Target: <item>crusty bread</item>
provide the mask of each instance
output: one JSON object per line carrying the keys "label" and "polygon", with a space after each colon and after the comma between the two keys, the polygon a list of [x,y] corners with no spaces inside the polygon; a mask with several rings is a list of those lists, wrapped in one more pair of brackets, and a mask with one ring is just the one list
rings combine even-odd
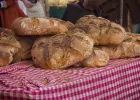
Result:
{"label": "crusty bread", "polygon": [[83,65],[86,67],[99,67],[106,66],[108,64],[109,60],[109,55],[105,52],[97,48],[94,48],[93,51],[92,55],[90,57],[83,61]]}
{"label": "crusty bread", "polygon": [[3,28],[0,28],[0,44],[2,44],[15,47],[16,48],[20,48],[20,43],[16,40],[15,33],[11,30]]}
{"label": "crusty bread", "polygon": [[11,28],[16,34],[23,35],[46,35],[51,34],[64,33],[68,31],[67,27],[59,22],[59,21],[56,20],[51,18],[31,18],[26,17],[22,18],[18,18],[15,20],[14,21],[12,24]]}
{"label": "crusty bread", "polygon": [[[33,3],[33,6],[31,7],[26,7],[26,10],[27,16],[32,17],[45,17],[45,12],[43,8],[44,6],[40,4],[42,3],[38,2],[37,3]],[[41,1],[42,1],[43,0],[41,0]]]}
{"label": "crusty bread", "polygon": [[11,30],[3,28],[0,28],[0,67],[1,67],[5,66],[9,64],[13,61],[13,57],[18,51],[21,46],[20,45],[20,44],[16,39],[15,35]]}
{"label": "crusty bread", "polygon": [[77,30],[70,31],[66,34],[58,34],[54,36],[47,38],[48,37],[43,37],[35,41],[35,42],[31,51],[33,61],[35,65],[45,69],[61,69],[66,68],[76,63],[85,59],[90,56],[92,52],[93,44],[92,39],[87,36],[82,30],[76,29]]}
{"label": "crusty bread", "polygon": [[129,41],[127,40],[135,41],[140,40],[140,34],[127,32],[127,34],[124,40],[124,41],[126,40]]}
{"label": "crusty bread", "polygon": [[135,57],[139,57],[140,55],[140,35],[136,34],[127,34],[126,38],[125,39],[122,43],[117,46],[100,46],[99,48],[108,53],[110,57],[110,59],[126,58]]}
{"label": "crusty bread", "polygon": [[79,28],[83,30],[91,37],[92,37],[92,38],[95,43],[95,45],[117,45],[121,43],[124,39],[126,35],[126,33],[124,29],[124,28],[117,24],[106,19],[93,16],[86,16],[81,18],[77,21],[77,22],[75,26],[77,27],[75,28]]}
{"label": "crusty bread", "polygon": [[123,52],[122,53],[121,58],[128,57],[139,57],[140,55],[140,35],[139,34],[135,34],[131,33],[133,34],[127,34],[127,35],[129,38],[123,41],[124,42],[120,45],[120,49],[121,48]]}
{"label": "crusty bread", "polygon": [[107,65],[110,59],[109,60],[109,56],[108,53],[98,48],[94,47],[93,50],[92,54],[86,59],[77,63],[73,65],[74,69],[76,67],[102,67]]}
{"label": "crusty bread", "polygon": [[10,64],[13,60],[13,56],[18,50],[18,49],[11,46],[3,45],[5,44],[0,44],[0,67],[6,66],[6,65]]}
{"label": "crusty bread", "polygon": [[110,59],[117,59],[121,58],[122,53],[122,49],[120,47],[122,46],[118,47],[120,46],[110,45],[112,46],[98,46],[96,47],[102,50],[108,54]]}
{"label": "crusty bread", "polygon": [[18,36],[17,39],[20,43],[21,47],[18,51],[14,56],[13,62],[17,62],[27,59],[31,58],[31,50],[34,40],[32,38],[28,37],[22,37],[24,36],[20,37],[22,36]]}
{"label": "crusty bread", "polygon": [[12,54],[6,51],[1,51],[0,49],[0,67],[3,67],[11,63],[13,59],[13,55],[10,55]]}

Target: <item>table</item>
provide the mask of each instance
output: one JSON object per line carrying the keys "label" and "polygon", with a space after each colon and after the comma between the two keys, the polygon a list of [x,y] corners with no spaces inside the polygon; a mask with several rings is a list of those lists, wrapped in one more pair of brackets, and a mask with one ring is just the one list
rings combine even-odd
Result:
{"label": "table", "polygon": [[132,59],[128,59],[112,60],[106,67],[96,68],[80,68],[61,70],[45,70],[37,68],[33,66],[32,62],[26,61],[25,61],[8,66],[4,68],[0,68],[0,100],[139,100],[140,98],[140,58],[130,58]]}

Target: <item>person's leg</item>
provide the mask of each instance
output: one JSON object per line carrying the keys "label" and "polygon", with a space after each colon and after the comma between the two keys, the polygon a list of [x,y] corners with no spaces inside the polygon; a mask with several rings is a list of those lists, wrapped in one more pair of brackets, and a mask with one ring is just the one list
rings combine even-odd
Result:
{"label": "person's leg", "polygon": [[48,2],[48,0],[44,0],[45,6],[45,10],[47,18],[49,15],[50,6]]}
{"label": "person's leg", "polygon": [[26,8],[27,12],[27,16],[32,17],[47,17],[45,16],[45,12],[43,8],[43,7],[40,2],[36,2],[38,3],[33,4],[33,6],[28,8]]}
{"label": "person's leg", "polygon": [[126,31],[131,32],[132,32],[132,22],[129,10],[128,13],[128,28],[127,26]]}
{"label": "person's leg", "polygon": [[46,11],[45,4],[45,0],[40,0],[40,2],[44,10],[45,14],[45,16],[47,16]]}
{"label": "person's leg", "polygon": [[132,25],[132,32],[134,33],[138,33],[136,31],[137,25]]}
{"label": "person's leg", "polygon": [[130,15],[130,12],[128,10],[128,26],[126,30],[126,31],[134,33],[136,33],[136,27],[137,25],[132,24],[132,19]]}

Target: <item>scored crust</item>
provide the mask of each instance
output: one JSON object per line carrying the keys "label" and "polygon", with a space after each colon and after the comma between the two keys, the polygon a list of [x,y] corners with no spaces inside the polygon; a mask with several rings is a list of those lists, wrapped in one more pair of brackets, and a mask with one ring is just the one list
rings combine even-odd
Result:
{"label": "scored crust", "polygon": [[[49,38],[45,37],[39,38],[41,39],[36,40],[31,51],[32,57],[33,57],[33,61],[35,64],[35,65],[45,69],[61,69],[66,68],[76,63],[85,59],[90,56],[92,52],[93,44],[92,40],[81,30],[75,30],[71,32],[69,32],[66,34],[60,34],[53,36]],[[82,31],[83,33],[80,32]]]}
{"label": "scored crust", "polygon": [[21,18],[22,17],[18,18],[15,20],[14,21],[12,24],[11,28],[16,34],[23,35],[44,35],[53,34],[64,33],[68,31],[67,27],[64,25],[60,23],[60,21],[50,18],[31,18],[25,17]]}
{"label": "scored crust", "polygon": [[124,39],[126,36],[126,32],[124,28],[118,24],[117,24],[106,19],[100,17],[90,16],[87,16],[80,18],[77,22],[75,26],[77,26],[75,27],[83,30],[93,39],[93,42],[95,42],[95,45],[117,45],[121,43]]}

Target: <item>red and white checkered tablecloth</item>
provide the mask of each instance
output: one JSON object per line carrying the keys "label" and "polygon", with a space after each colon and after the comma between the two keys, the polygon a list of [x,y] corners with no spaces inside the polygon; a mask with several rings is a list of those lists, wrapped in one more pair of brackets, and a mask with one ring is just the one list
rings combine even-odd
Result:
{"label": "red and white checkered tablecloth", "polygon": [[37,68],[33,66],[32,62],[22,62],[11,65],[4,68],[0,68],[0,100],[140,100],[140,58],[133,58],[129,59],[113,60],[108,64],[108,66],[100,68],[79,68],[63,70],[45,70]]}

